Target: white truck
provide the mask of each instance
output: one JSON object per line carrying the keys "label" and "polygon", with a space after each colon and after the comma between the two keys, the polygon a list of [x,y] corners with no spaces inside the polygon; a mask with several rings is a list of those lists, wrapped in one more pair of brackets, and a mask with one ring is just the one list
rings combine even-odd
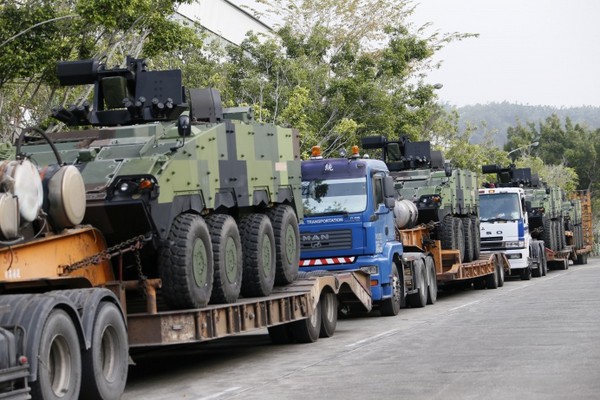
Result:
{"label": "white truck", "polygon": [[517,187],[490,187],[479,190],[480,206],[480,219],[481,229],[480,236],[482,253],[503,251],[510,264],[510,275],[518,275],[524,280],[529,280],[533,276],[538,278],[547,274],[547,263],[543,241],[533,239],[530,234],[528,218],[525,204],[525,194],[524,189]]}

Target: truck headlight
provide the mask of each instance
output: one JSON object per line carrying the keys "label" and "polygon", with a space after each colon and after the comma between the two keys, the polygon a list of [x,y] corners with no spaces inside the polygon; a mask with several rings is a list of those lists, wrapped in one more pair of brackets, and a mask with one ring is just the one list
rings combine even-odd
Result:
{"label": "truck headlight", "polygon": [[374,265],[368,265],[370,266],[366,266],[360,267],[360,270],[371,275],[375,275],[378,274],[378,266]]}
{"label": "truck headlight", "polygon": [[525,247],[525,245],[524,241],[509,241],[505,242],[505,247],[508,248],[521,248]]}

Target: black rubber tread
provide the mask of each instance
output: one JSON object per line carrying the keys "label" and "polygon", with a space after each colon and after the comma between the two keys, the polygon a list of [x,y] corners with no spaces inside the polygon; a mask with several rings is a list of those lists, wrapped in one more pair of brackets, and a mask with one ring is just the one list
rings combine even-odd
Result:
{"label": "black rubber tread", "polygon": [[[165,245],[161,248],[159,256],[159,271],[162,282],[161,294],[170,309],[181,309],[200,308],[207,305],[211,297],[213,278],[213,254],[209,229],[203,218],[195,214],[185,213],[178,216],[173,222]],[[205,282],[199,287],[193,275],[193,253],[195,240],[201,240],[205,251],[206,273]]]}
{"label": "black rubber tread", "polygon": [[542,266],[543,264],[542,276],[546,276],[548,271],[547,259],[545,250],[544,243],[542,242],[540,242],[539,247],[540,245],[541,258]]}
{"label": "black rubber tread", "polygon": [[504,286],[505,280],[505,273],[504,266],[498,260],[499,264],[499,268],[497,269],[498,277],[498,287],[500,287]]}
{"label": "black rubber tread", "polygon": [[464,237],[465,249],[462,259],[463,262],[469,262],[473,261],[474,248],[473,231],[471,226],[472,222],[470,218],[466,217],[467,218],[462,218],[463,228]]}
{"label": "black rubber tread", "polygon": [[391,282],[393,294],[390,298],[387,298],[381,301],[380,308],[380,312],[382,316],[394,316],[398,314],[400,310],[402,302],[402,298],[404,291],[404,283],[399,274],[398,266],[397,266],[396,262],[392,262],[391,266],[392,282]]}
{"label": "black rubber tread", "polygon": [[425,264],[427,271],[429,280],[428,285],[428,295],[427,304],[435,304],[437,297],[438,288],[436,271],[433,257],[428,255],[425,259]]}
{"label": "black rubber tread", "polygon": [[459,250],[461,257],[464,255],[465,251],[464,231],[464,227],[461,219],[459,218],[455,218],[453,219],[454,223],[454,234],[456,238],[456,250]]}
{"label": "black rubber tread", "polygon": [[103,302],[97,307],[91,341],[91,348],[82,353],[82,381],[86,383],[81,387],[80,399],[98,400],[120,399],[123,393],[127,379],[129,355],[128,350],[128,335],[123,317],[117,305],[111,302]]}
{"label": "black rubber tread", "polygon": [[[31,394],[33,399],[60,400],[78,400],[82,381],[81,372],[82,365],[79,338],[73,322],[66,311],[57,308],[50,313],[43,325],[40,337],[39,352],[34,359],[28,361],[38,363],[38,375],[36,381],[30,382]],[[58,379],[59,374],[56,366],[64,367],[68,376],[63,383],[65,387],[59,387],[60,393],[55,393],[53,387],[53,381]],[[58,357],[53,349],[60,348],[64,349],[61,353],[65,358]],[[61,364],[61,360],[66,361]]]}
{"label": "black rubber tread", "polygon": [[440,228],[441,235],[440,239],[441,241],[442,249],[450,250],[455,249],[457,245],[455,233],[455,220],[453,216],[447,214],[444,218],[441,224],[441,230]]}
{"label": "black rubber tread", "polygon": [[470,215],[471,223],[471,227],[473,234],[472,236],[474,245],[473,248],[473,260],[479,259],[480,255],[481,238],[480,237],[480,218],[476,215]]}
{"label": "black rubber tread", "polygon": [[482,277],[474,280],[473,281],[473,286],[474,290],[481,290],[485,289],[487,284],[487,280],[486,277]]}
{"label": "black rubber tread", "polygon": [[275,344],[282,345],[286,344],[290,344],[294,342],[294,338],[291,332],[290,327],[290,323],[268,327],[268,333],[272,343]]}
{"label": "black rubber tread", "polygon": [[531,244],[529,247],[529,253],[531,257],[531,258],[535,258],[537,260],[536,264],[539,265],[534,269],[532,271],[532,276],[537,278],[542,276],[542,270],[543,268],[539,252],[539,249],[535,249]]}
{"label": "black rubber tread", "polygon": [[414,308],[421,308],[426,306],[427,302],[427,285],[428,279],[424,261],[423,259],[419,259],[414,261],[413,278],[413,289],[417,289],[417,292],[409,295],[407,299],[409,305]]}
{"label": "black rubber tread", "polygon": [[560,238],[560,248],[561,250],[565,248],[566,246],[566,242],[565,227],[562,218],[558,221],[558,234]]}
{"label": "black rubber tread", "polygon": [[497,289],[499,285],[499,270],[501,266],[496,260],[495,263],[495,269],[493,273],[489,274],[484,277],[485,283],[485,287],[488,289]]}
{"label": "black rubber tread", "polygon": [[555,246],[554,231],[552,221],[547,217],[543,217],[543,233],[542,238],[546,247],[552,249],[550,250],[555,250]]}
{"label": "black rubber tread", "polygon": [[521,280],[530,280],[532,276],[532,272],[531,267],[527,267],[523,269],[522,268],[520,275]]}
{"label": "black rubber tread", "polygon": [[337,325],[338,313],[338,300],[336,294],[330,290],[324,290],[321,294],[319,302],[321,309],[321,317],[322,321],[319,336],[321,338],[325,338],[333,336]]}
{"label": "black rubber tread", "polygon": [[[206,218],[206,222],[209,228],[213,253],[213,282],[210,303],[215,304],[226,304],[235,302],[240,295],[242,279],[242,248],[239,230],[236,222],[233,217],[225,214],[214,214]],[[235,245],[235,255],[226,255],[226,246],[230,237]],[[235,278],[231,282],[227,275],[227,268],[234,267]],[[225,265],[232,260],[235,266]]]}
{"label": "black rubber tread", "polygon": [[[245,217],[240,221],[239,226],[242,242],[243,264],[243,268],[241,292],[244,297],[259,297],[268,296],[272,291],[275,279],[275,242],[272,225],[269,218],[263,214],[255,213]],[[264,240],[270,241],[270,255],[263,254],[263,248]],[[269,258],[270,267],[263,264],[265,257]]]}
{"label": "black rubber tread", "polygon": [[[275,239],[276,253],[276,268],[275,285],[286,285],[292,283],[296,277],[298,272],[300,256],[300,237],[297,216],[292,207],[285,205],[279,205],[269,210],[267,214],[271,220]],[[287,238],[287,233],[290,228],[294,233],[295,243],[290,243],[291,238]],[[288,255],[287,248],[295,247],[295,251],[292,255]]]}
{"label": "black rubber tread", "polygon": [[297,343],[311,343],[317,341],[320,334],[322,321],[321,310],[321,304],[318,302],[312,315],[308,318],[290,323],[289,325],[291,334]]}

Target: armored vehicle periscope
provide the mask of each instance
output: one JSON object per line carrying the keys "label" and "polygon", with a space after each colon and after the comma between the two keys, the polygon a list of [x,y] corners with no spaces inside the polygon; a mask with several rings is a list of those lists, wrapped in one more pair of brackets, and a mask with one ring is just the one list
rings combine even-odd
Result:
{"label": "armored vehicle periscope", "polygon": [[381,149],[383,158],[395,180],[395,186],[400,196],[413,202],[418,210],[417,224],[437,223],[432,238],[440,240],[444,249],[459,250],[464,262],[468,262],[479,258],[480,250],[480,233],[478,188],[476,174],[468,170],[452,169],[449,163],[444,161],[441,152],[431,150],[431,145],[429,141],[412,142],[403,136],[397,141],[389,141],[380,135],[362,139],[363,149]]}
{"label": "armored vehicle periscope", "polygon": [[[80,170],[85,186],[87,204],[83,221],[100,229],[112,247],[139,235],[144,235],[149,239],[141,254],[144,263],[132,256],[120,273],[140,277],[158,277],[162,279],[162,296],[170,309],[203,307],[208,303],[228,303],[236,301],[240,294],[246,297],[268,295],[275,284],[286,284],[293,281],[298,271],[299,249],[298,219],[302,218],[300,198],[300,159],[297,130],[253,122],[251,108],[222,109],[219,92],[213,89],[184,89],[180,70],[148,71],[144,60],[127,57],[125,68],[108,69],[96,60],[57,63],[57,76],[62,86],[94,84],[93,104],[85,103],[53,109],[53,116],[69,126],[93,126],[89,129],[47,134],[65,164],[72,164]],[[22,149],[40,166],[57,163],[55,155],[46,142],[32,133],[23,140]]]}

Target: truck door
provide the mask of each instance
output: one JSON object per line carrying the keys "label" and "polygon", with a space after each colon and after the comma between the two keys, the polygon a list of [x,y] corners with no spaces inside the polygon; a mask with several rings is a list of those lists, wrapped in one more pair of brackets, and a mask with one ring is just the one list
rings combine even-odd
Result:
{"label": "truck door", "polygon": [[371,219],[373,222],[373,228],[375,231],[376,252],[381,253],[386,242],[391,241],[395,239],[395,235],[393,227],[393,214],[389,208],[385,205],[384,182],[385,173],[381,172],[377,172],[373,174],[372,184],[373,182],[373,216]]}

